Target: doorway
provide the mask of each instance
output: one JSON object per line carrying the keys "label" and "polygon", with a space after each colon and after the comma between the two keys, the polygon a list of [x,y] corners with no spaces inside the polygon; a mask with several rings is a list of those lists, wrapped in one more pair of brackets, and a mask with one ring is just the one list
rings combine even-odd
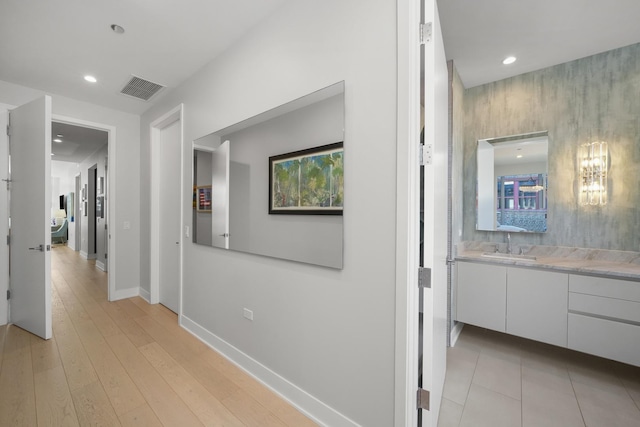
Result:
{"label": "doorway", "polygon": [[54,116],[52,123],[52,171],[56,169],[53,164],[66,165],[62,173],[60,193],[66,195],[68,200],[72,198],[74,204],[68,203],[69,209],[73,206],[72,211],[67,212],[68,225],[70,229],[68,247],[79,252],[82,258],[94,261],[96,268],[105,272],[109,269],[108,282],[109,301],[117,298],[115,284],[115,263],[107,263],[107,259],[113,255],[115,237],[108,227],[109,213],[115,209],[111,201],[115,199],[115,187],[109,182],[116,177],[108,173],[108,159],[113,158],[112,154],[115,150],[115,128],[105,125],[66,117]]}
{"label": "doorway", "polygon": [[149,300],[152,304],[161,303],[179,315],[181,311],[181,300],[182,232],[181,227],[183,214],[181,209],[182,191],[183,138],[182,119],[182,104],[175,108],[152,123],[150,127],[151,139],[151,227],[150,234],[151,252],[150,291]]}

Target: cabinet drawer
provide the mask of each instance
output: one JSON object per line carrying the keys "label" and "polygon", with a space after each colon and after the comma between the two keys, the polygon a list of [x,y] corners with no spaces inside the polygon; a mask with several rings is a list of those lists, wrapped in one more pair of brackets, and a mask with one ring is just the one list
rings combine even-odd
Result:
{"label": "cabinet drawer", "polygon": [[640,326],[603,319],[569,313],[568,322],[568,348],[638,366],[640,366]]}
{"label": "cabinet drawer", "polygon": [[629,281],[625,280],[576,275],[569,275],[569,291],[586,294],[626,300],[631,301],[640,302],[640,282]]}
{"label": "cabinet drawer", "polygon": [[597,315],[614,319],[618,319],[629,322],[635,322],[640,324],[640,303],[636,302],[577,293],[569,293],[569,310],[571,311]]}

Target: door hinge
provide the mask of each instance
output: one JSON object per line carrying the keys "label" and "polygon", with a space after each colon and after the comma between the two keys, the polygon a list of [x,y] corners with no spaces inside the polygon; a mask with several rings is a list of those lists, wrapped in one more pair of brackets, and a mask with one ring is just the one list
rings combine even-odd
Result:
{"label": "door hinge", "polygon": [[10,235],[7,235],[6,238],[7,245],[10,245]]}
{"label": "door hinge", "polygon": [[431,144],[421,144],[420,147],[420,151],[419,155],[420,161],[420,166],[429,165],[431,165],[433,161],[433,145]]}
{"label": "door hinge", "polygon": [[431,41],[432,33],[432,24],[433,23],[429,22],[427,23],[422,23],[421,22],[419,32],[420,30],[420,44],[425,44]]}
{"label": "door hinge", "polygon": [[427,390],[420,388],[419,388],[417,392],[417,409],[419,409],[430,410],[430,392]]}
{"label": "door hinge", "polygon": [[108,258],[108,254],[106,252],[104,258],[107,259]]}
{"label": "door hinge", "polygon": [[10,136],[10,127],[8,124],[6,127],[6,132],[7,136]]}
{"label": "door hinge", "polygon": [[6,298],[8,301],[11,297],[11,292],[12,291],[8,290],[6,292]]}
{"label": "door hinge", "polygon": [[418,276],[418,287],[421,288],[431,288],[431,268],[419,267]]}

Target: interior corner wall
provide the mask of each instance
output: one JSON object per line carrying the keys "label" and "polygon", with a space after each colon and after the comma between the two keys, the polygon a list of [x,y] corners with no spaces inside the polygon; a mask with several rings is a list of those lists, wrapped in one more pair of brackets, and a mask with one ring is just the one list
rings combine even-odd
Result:
{"label": "interior corner wall", "polygon": [[[116,169],[110,169],[115,176],[117,198],[115,206],[115,217],[109,220],[117,227],[114,258],[117,266],[115,273],[116,295],[121,291],[123,296],[139,289],[140,271],[140,177],[138,172],[140,163],[140,117],[138,116],[53,94],[49,94],[52,98],[53,115],[67,117],[114,127],[116,131],[117,145],[115,162]],[[16,106],[22,105],[46,94],[45,92],[35,89],[0,81],[0,103]],[[123,229],[123,222],[129,222],[132,226],[127,230]]]}
{"label": "interior corner wall", "polygon": [[[464,122],[464,240],[503,242],[503,233],[475,231],[476,140],[480,139],[547,130],[549,134],[548,191],[548,232],[543,234],[512,234],[513,242],[520,243],[635,251],[640,247],[640,188],[637,184],[637,169],[640,162],[640,120],[640,98],[638,94],[638,76],[640,72],[640,44],[635,44],[496,82],[467,89],[464,96],[465,115]],[[604,206],[581,206],[578,200],[580,182],[577,171],[577,150],[580,145],[595,141],[607,141],[609,146],[608,203]]]}
{"label": "interior corner wall", "polygon": [[[290,1],[181,86],[166,94],[159,104],[141,116],[141,179],[143,188],[150,185],[150,123],[184,102],[183,193],[181,205],[186,226],[191,217],[192,140],[337,82],[345,80],[345,146],[344,269],[337,270],[192,244],[190,239],[184,238],[182,321],[187,321],[231,350],[234,359],[324,425],[391,426],[394,422],[396,211],[396,69],[397,39],[396,2],[392,0],[366,1],[362,0]],[[139,202],[143,224],[150,223],[149,196],[145,193]],[[143,255],[141,270],[142,288],[149,290],[149,258]],[[150,231],[148,226],[143,227],[141,254],[149,253]],[[254,321],[243,318],[244,307],[253,310]]]}

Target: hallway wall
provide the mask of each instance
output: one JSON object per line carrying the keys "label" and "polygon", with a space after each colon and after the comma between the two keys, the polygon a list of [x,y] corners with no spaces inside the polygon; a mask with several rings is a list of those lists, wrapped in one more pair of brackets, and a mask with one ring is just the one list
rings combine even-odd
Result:
{"label": "hallway wall", "polygon": [[[143,188],[150,185],[149,123],[184,102],[183,198],[181,203],[186,226],[191,223],[192,140],[344,79],[345,83],[345,158],[344,269],[337,270],[192,244],[184,235],[183,321],[238,362],[301,406],[330,425],[392,426],[394,421],[394,398],[396,218],[396,1],[331,0],[323,1],[302,0],[288,3],[185,83],[167,94],[157,106],[142,115],[141,177]],[[141,285],[149,291],[149,227],[142,229]],[[143,222],[149,224],[149,196],[144,193],[140,205]],[[254,310],[254,321],[243,318],[243,307]]]}

